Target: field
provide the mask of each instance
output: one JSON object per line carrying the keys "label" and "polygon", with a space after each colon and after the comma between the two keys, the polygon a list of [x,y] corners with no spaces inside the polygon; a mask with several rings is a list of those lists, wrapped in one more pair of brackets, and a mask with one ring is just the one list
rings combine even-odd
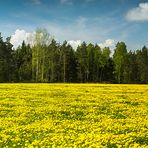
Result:
{"label": "field", "polygon": [[98,84],[0,84],[0,148],[7,147],[27,147],[42,147],[40,148],[49,147],[74,147],[78,148],[89,147],[95,148],[96,147],[100,148],[105,147],[109,148],[124,147],[122,148],[131,147],[140,147],[138,148],[148,147],[148,85],[120,85]]}

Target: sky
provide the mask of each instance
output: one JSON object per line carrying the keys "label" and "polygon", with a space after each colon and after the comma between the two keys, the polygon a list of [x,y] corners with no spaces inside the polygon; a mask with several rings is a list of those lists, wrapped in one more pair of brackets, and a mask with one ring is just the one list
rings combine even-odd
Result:
{"label": "sky", "polygon": [[62,43],[65,40],[75,48],[84,41],[88,43],[92,43],[100,45],[102,47],[109,46],[110,48],[114,48],[116,43],[122,41],[126,43],[128,50],[141,49],[144,45],[148,45],[148,0],[1,0],[0,5],[0,31],[3,37],[11,36],[11,43],[16,47],[23,42],[21,40],[27,40],[29,35],[33,34],[36,28],[46,28],[50,34],[50,35],[54,37],[57,41]]}

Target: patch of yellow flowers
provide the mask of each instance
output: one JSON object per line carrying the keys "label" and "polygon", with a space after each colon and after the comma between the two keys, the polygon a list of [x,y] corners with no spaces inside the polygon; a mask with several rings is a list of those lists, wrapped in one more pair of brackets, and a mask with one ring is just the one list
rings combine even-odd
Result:
{"label": "patch of yellow flowers", "polygon": [[94,148],[96,147],[101,148],[105,147],[110,148],[124,148],[128,147],[135,148],[143,148],[148,147],[148,85],[121,85],[99,84],[0,84],[0,148],[27,147],[31,148],[36,147],[46,148],[47,147],[71,147],[80,148],[87,147]]}

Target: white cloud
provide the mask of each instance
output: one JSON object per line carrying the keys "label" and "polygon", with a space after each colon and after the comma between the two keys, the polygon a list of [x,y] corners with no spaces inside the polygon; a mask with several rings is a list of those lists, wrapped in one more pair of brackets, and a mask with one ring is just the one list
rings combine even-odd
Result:
{"label": "white cloud", "polygon": [[[17,29],[13,35],[11,37],[11,41],[10,41],[14,46],[14,48],[16,48],[20,45],[21,45],[24,40],[27,45],[28,43],[32,45],[34,45],[35,32],[26,32],[25,30],[21,30]],[[106,47],[110,47],[111,51],[112,55],[113,54],[113,50],[115,45],[115,41],[112,39],[108,39],[106,40],[102,43],[97,44],[102,48]],[[67,37],[67,43],[72,46],[75,51],[79,45],[80,46],[82,44],[82,40],[68,40],[69,37]],[[62,42],[62,40],[59,40],[57,39],[58,42]],[[56,31],[58,32],[58,30]],[[58,33],[56,34],[58,35]]]}
{"label": "white cloud", "polygon": [[140,3],[138,7],[132,9],[128,12],[126,16],[127,20],[132,21],[148,21],[148,3]]}
{"label": "white cloud", "polygon": [[27,44],[30,43],[31,44],[32,43],[30,39],[29,41],[29,37],[31,40],[31,36],[33,36],[33,33],[26,32],[25,30],[21,30],[17,29],[13,35],[11,37],[11,41],[10,41],[14,48],[16,48],[20,45],[21,45],[24,40]]}
{"label": "white cloud", "polygon": [[113,56],[115,44],[115,41],[112,39],[109,39],[105,40],[105,42],[97,44],[102,48],[107,47],[109,47],[111,52],[111,56]]}
{"label": "white cloud", "polygon": [[105,42],[97,44],[102,48],[107,47],[113,47],[115,45],[115,41],[112,39],[108,39],[106,40],[105,41]]}
{"label": "white cloud", "polygon": [[[35,37],[35,33],[27,32],[24,30],[17,29],[13,35],[11,37],[11,41],[10,41],[14,48],[18,48],[16,47],[21,46],[23,41],[25,41],[26,44],[31,44],[32,46],[35,42],[34,41]],[[74,49],[76,50],[78,46],[82,44],[82,41],[80,40],[69,40],[67,43],[73,47],[73,49]]]}
{"label": "white cloud", "polygon": [[80,46],[82,43],[82,42],[83,41],[79,40],[74,41],[76,40],[72,40],[68,41],[68,44],[72,46],[75,51],[79,45]]}
{"label": "white cloud", "polygon": [[[97,40],[105,40],[108,36],[111,31],[112,31],[111,28],[107,28],[103,29],[102,25],[99,26],[96,20],[90,19],[92,18],[88,18],[81,16],[80,16],[74,20],[68,19],[69,23],[64,24],[60,24],[56,22],[50,22],[46,20],[39,20],[40,24],[39,25],[47,29],[51,36],[55,36],[54,37],[57,41],[61,43],[65,40],[67,40],[75,49],[80,42],[81,41],[79,40],[87,42],[85,43],[90,43],[90,42],[95,44],[99,41]],[[15,48],[16,47],[21,44],[23,40],[27,41],[28,44],[27,38],[33,33],[22,30],[17,29],[15,33],[12,36],[11,42],[13,43]],[[14,27],[17,28],[25,28],[23,27]],[[32,28],[28,30],[34,30],[34,28]],[[27,28],[26,26],[25,29]]]}

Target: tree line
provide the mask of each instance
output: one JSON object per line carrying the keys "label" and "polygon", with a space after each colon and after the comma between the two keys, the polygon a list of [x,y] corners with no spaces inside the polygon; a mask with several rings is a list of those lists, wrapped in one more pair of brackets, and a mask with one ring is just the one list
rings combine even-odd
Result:
{"label": "tree line", "polygon": [[75,50],[65,41],[61,44],[52,39],[49,34],[45,29],[37,29],[35,35],[33,45],[27,44],[23,41],[22,45],[17,48],[18,49],[13,49],[13,46],[10,42],[10,36],[4,41],[0,33],[0,82],[49,82],[54,83],[58,82],[77,83],[126,83],[128,84],[133,83],[148,84],[148,49],[145,45],[142,49],[132,51],[128,51],[125,42],[119,42],[117,43],[112,57],[111,55],[110,57],[111,51],[108,46],[102,49],[97,45],[91,44],[87,44],[84,42]]}

